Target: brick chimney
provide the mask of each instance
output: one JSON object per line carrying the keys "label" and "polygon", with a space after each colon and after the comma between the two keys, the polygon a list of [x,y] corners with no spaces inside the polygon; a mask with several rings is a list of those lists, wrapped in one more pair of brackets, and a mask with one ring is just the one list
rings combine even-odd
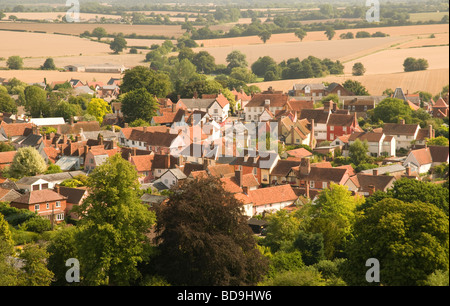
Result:
{"label": "brick chimney", "polygon": [[431,139],[435,137],[435,133],[432,125],[430,123],[429,128],[429,138]]}
{"label": "brick chimney", "polygon": [[302,158],[300,164],[300,175],[309,175],[309,174],[311,170],[310,160],[307,158]]}
{"label": "brick chimney", "polygon": [[242,186],[243,182],[243,171],[241,170],[235,170],[235,176],[237,183],[239,186],[240,187],[244,187]]}
{"label": "brick chimney", "polygon": [[165,168],[163,169],[170,169],[170,156],[169,154],[165,154],[164,157],[164,164]]}
{"label": "brick chimney", "polygon": [[373,176],[378,176],[378,169],[373,169]]}
{"label": "brick chimney", "polygon": [[55,184],[54,189],[55,192],[59,194],[60,192],[60,185],[59,184]]}
{"label": "brick chimney", "polygon": [[369,195],[372,195],[375,191],[375,186],[373,185],[369,185],[368,187],[369,191]]}
{"label": "brick chimney", "polygon": [[306,193],[305,195],[308,200],[310,197],[310,182],[308,181],[306,181]]}
{"label": "brick chimney", "polygon": [[411,168],[408,164],[405,169],[406,171],[406,176],[411,176]]}
{"label": "brick chimney", "polygon": [[312,150],[314,147],[314,142],[315,138],[314,133],[315,133],[314,126],[315,122],[314,119],[311,119],[311,123],[310,136],[310,146]]}

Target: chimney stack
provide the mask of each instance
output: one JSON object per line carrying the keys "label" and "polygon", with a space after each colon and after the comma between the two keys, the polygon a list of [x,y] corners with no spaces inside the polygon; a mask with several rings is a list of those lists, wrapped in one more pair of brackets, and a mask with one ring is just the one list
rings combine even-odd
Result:
{"label": "chimney stack", "polygon": [[237,183],[239,186],[240,187],[244,187],[242,186],[243,182],[243,171],[241,170],[235,170],[235,177],[237,181]]}
{"label": "chimney stack", "polygon": [[54,191],[59,194],[60,192],[60,185],[59,184],[55,184]]}
{"label": "chimney stack", "polygon": [[169,154],[165,154],[164,157],[164,163],[165,169],[170,169],[170,156]]}
{"label": "chimney stack", "polygon": [[375,191],[375,186],[373,185],[369,185],[368,187],[369,191],[369,195],[372,195]]}
{"label": "chimney stack", "polygon": [[303,158],[301,159],[300,168],[300,175],[309,175],[309,174],[311,170],[310,160],[307,158]]}
{"label": "chimney stack", "polygon": [[308,181],[306,181],[306,193],[305,195],[308,200],[310,197],[310,182]]}
{"label": "chimney stack", "polygon": [[378,169],[373,169],[373,176],[378,176]]}
{"label": "chimney stack", "polygon": [[407,165],[406,168],[406,176],[411,176],[411,170],[410,165]]}

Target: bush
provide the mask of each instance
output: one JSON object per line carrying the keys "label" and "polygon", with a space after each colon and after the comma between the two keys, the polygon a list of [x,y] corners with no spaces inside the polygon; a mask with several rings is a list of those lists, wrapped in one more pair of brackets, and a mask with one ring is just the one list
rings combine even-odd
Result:
{"label": "bush", "polygon": [[44,233],[42,232],[47,231],[51,230],[51,223],[49,219],[44,218],[40,216],[34,216],[21,224],[19,227],[20,230],[29,231],[36,233]]}

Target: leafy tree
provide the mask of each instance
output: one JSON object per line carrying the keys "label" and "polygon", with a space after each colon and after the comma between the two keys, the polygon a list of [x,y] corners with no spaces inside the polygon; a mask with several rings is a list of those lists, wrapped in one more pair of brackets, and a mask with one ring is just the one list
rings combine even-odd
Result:
{"label": "leafy tree", "polygon": [[119,153],[108,158],[106,162],[94,170],[88,177],[88,186],[90,193],[83,203],[75,212],[81,216],[78,226],[80,230],[75,235],[82,279],[82,283],[88,285],[129,285],[140,276],[137,266],[144,260],[145,248],[149,241],[147,235],[155,221],[155,214],[146,207],[140,200],[141,193],[137,173],[133,165],[122,158]]}
{"label": "leafy tree", "polygon": [[67,121],[74,117],[82,114],[82,109],[80,105],[76,104],[72,104],[69,102],[62,100],[56,105],[56,107],[54,110],[54,115],[58,117],[62,117]]}
{"label": "leafy tree", "polygon": [[107,36],[108,35],[106,30],[102,27],[95,27],[92,32],[92,36],[97,37],[97,38],[99,42],[102,38]]}
{"label": "leafy tree", "polygon": [[269,56],[262,56],[264,57],[260,57],[251,65],[251,69],[253,73],[260,77],[264,77],[265,73],[269,71],[269,67],[274,67],[278,66],[274,59]]}
{"label": "leafy tree", "polygon": [[436,271],[429,275],[425,281],[424,280],[423,285],[428,286],[449,286],[449,270],[445,271],[441,270],[436,270]]}
{"label": "leafy tree", "polygon": [[320,233],[309,233],[302,230],[299,233],[294,243],[294,247],[300,251],[302,255],[303,262],[307,265],[311,265],[317,263],[321,260],[325,258],[324,252],[323,235]]}
{"label": "leafy tree", "polygon": [[42,232],[47,231],[51,230],[51,221],[48,219],[44,218],[40,216],[35,216],[31,218],[22,223],[19,227],[19,229],[38,233],[44,233]]}
{"label": "leafy tree", "polygon": [[214,80],[208,80],[205,78],[199,78],[184,85],[180,90],[181,97],[193,97],[195,93],[200,97],[204,94],[217,94],[223,89],[222,85],[218,82]]}
{"label": "leafy tree", "polygon": [[304,29],[300,28],[296,30],[295,29],[295,33],[294,31],[295,36],[299,38],[302,42],[303,40],[307,35],[307,33]]}
{"label": "leafy tree", "polygon": [[261,280],[266,271],[267,261],[256,247],[255,239],[240,208],[242,204],[230,193],[225,191],[219,178],[207,178],[188,181],[174,188],[168,202],[158,210],[157,240],[159,244],[160,254],[155,262],[159,275],[164,276],[172,285],[219,285],[252,285]]}
{"label": "leafy tree", "polygon": [[344,280],[350,285],[380,285],[376,283],[368,283],[365,278],[368,269],[365,265],[368,258],[376,258],[380,263],[380,280],[382,285],[405,286],[414,286],[422,284],[430,274],[438,270],[448,270],[449,264],[449,225],[448,216],[436,207],[419,202],[407,203],[397,199],[387,198],[375,204],[358,217],[353,230],[354,238],[347,248],[348,260],[345,264]]}
{"label": "leafy tree", "polygon": [[185,47],[179,50],[178,56],[177,56],[180,62],[184,59],[187,59],[192,62],[193,59],[195,55],[195,53],[191,48]]}
{"label": "leafy tree", "polygon": [[10,144],[11,143],[5,142],[0,142],[0,152],[16,151],[15,147]]}
{"label": "leafy tree", "polygon": [[413,57],[409,57],[405,59],[403,64],[405,72],[422,70],[426,70],[427,69],[429,65],[427,60],[422,58],[418,59],[412,58]]}
{"label": "leafy tree", "polygon": [[448,191],[440,185],[429,182],[414,180],[406,178],[403,178],[395,181],[392,189],[390,190],[389,195],[394,198],[406,202],[420,201],[420,202],[432,204],[440,209],[447,215],[449,214],[449,195]]}
{"label": "leafy tree", "polygon": [[325,33],[326,37],[327,35],[328,40],[333,40],[331,39],[335,36],[336,32],[332,27],[327,27]]}
{"label": "leafy tree", "polygon": [[206,51],[201,51],[196,54],[195,54],[193,60],[192,58],[192,62],[197,68],[197,72],[202,73],[208,74],[212,72],[216,69],[215,58],[210,54]]}
{"label": "leafy tree", "polygon": [[23,279],[23,286],[49,286],[51,282],[54,275],[47,267],[46,263],[49,255],[45,248],[38,245],[30,244],[32,245],[26,245],[21,253],[20,252],[19,258],[23,260],[24,266],[20,268],[24,272]]}
{"label": "leafy tree", "polygon": [[289,214],[286,210],[281,210],[265,217],[268,223],[267,228],[267,233],[266,237],[264,241],[264,245],[269,246],[273,252],[277,252],[281,249],[290,248],[297,237],[300,230],[300,220],[293,214]]}
{"label": "leafy tree", "polygon": [[0,241],[5,243],[5,244],[1,246],[4,247],[6,251],[7,250],[11,251],[13,250],[14,242],[12,238],[12,235],[9,226],[8,222],[4,219],[4,217],[2,213],[0,213]]}
{"label": "leafy tree", "polygon": [[355,63],[352,68],[352,75],[357,76],[363,76],[366,71],[366,70],[363,64],[359,62],[357,63]]}
{"label": "leafy tree", "polygon": [[317,269],[309,266],[297,271],[287,271],[280,273],[273,278],[267,280],[262,283],[263,286],[326,286],[326,281],[322,277],[320,273]]}
{"label": "leafy tree", "polygon": [[236,67],[231,70],[230,77],[235,79],[244,81],[246,83],[251,83],[256,81],[256,75],[252,73],[249,69],[241,67]]}
{"label": "leafy tree", "polygon": [[101,124],[103,121],[104,116],[109,113],[112,113],[111,107],[105,100],[98,98],[92,98],[87,107],[86,113],[91,115],[95,117],[97,121]]}
{"label": "leafy tree", "polygon": [[129,127],[141,127],[150,126],[150,123],[140,118],[138,119],[137,119],[133,121],[129,124]]}
{"label": "leafy tree", "polygon": [[42,70],[56,70],[56,68],[53,58],[47,58],[43,65],[41,67]]}
{"label": "leafy tree", "polygon": [[154,115],[155,116],[159,106],[158,102],[146,89],[142,88],[131,91],[125,94],[122,99],[122,105],[121,109],[127,122],[133,122],[138,119],[141,119],[149,123]]}
{"label": "leafy tree", "polygon": [[66,261],[71,258],[77,258],[77,247],[75,239],[75,236],[79,229],[75,226],[69,226],[57,231],[54,236],[52,236],[47,247],[47,251],[49,252],[48,265],[49,270],[54,273],[54,279],[52,284],[61,286],[62,285],[67,285],[66,276],[67,269],[66,265]]}
{"label": "leafy tree", "polygon": [[272,35],[270,31],[266,30],[261,31],[257,36],[264,42],[262,43],[266,43],[266,41],[270,39],[271,35]]}
{"label": "leafy tree", "polygon": [[25,109],[32,117],[37,118],[41,118],[46,117],[50,115],[50,106],[47,100],[47,95],[45,90],[37,86],[27,86],[24,91],[25,99]]}
{"label": "leafy tree", "polygon": [[303,212],[305,223],[302,227],[306,232],[313,233],[322,234],[323,238],[324,250],[325,258],[330,260],[338,257],[342,257],[348,240],[351,236],[352,227],[354,223],[357,214],[357,208],[364,203],[364,198],[357,196],[353,196],[346,186],[342,186],[332,183],[329,189],[325,189],[321,191],[314,205],[310,204],[306,205],[306,210]]}
{"label": "leafy tree", "polygon": [[359,165],[367,160],[368,146],[368,145],[367,141],[362,141],[358,139],[356,139],[349,147],[349,156],[352,161],[355,165]]}
{"label": "leafy tree", "polygon": [[45,161],[38,151],[33,147],[23,147],[18,149],[13,159],[9,172],[10,175],[15,178],[21,178],[25,176],[33,176],[44,173],[47,168]]}
{"label": "leafy tree", "polygon": [[374,108],[373,113],[371,117],[372,122],[376,122],[380,120],[385,123],[396,123],[399,117],[405,117],[411,115],[411,109],[403,100],[394,98],[385,98]]}
{"label": "leafy tree", "polygon": [[61,173],[63,172],[60,167],[59,165],[51,164],[51,166],[50,164],[45,172],[45,174]]}
{"label": "leafy tree", "polygon": [[228,54],[226,58],[226,62],[228,63],[227,67],[231,72],[233,68],[245,68],[249,65],[248,64],[246,60],[246,55],[241,52],[239,50],[235,50]]}
{"label": "leafy tree", "polygon": [[427,145],[432,146],[449,146],[449,139],[445,137],[441,136],[439,136],[434,138],[426,140]]}
{"label": "leafy tree", "polygon": [[0,91],[0,112],[5,113],[16,113],[17,109],[17,105],[13,98],[6,92]]}
{"label": "leafy tree", "polygon": [[127,42],[123,36],[119,35],[114,38],[114,39],[110,44],[110,49],[113,50],[115,54],[119,54],[118,53],[123,51],[127,46]]}
{"label": "leafy tree", "polygon": [[370,95],[367,90],[360,82],[352,80],[346,80],[342,85],[343,87],[356,95]]}
{"label": "leafy tree", "polygon": [[137,66],[133,68],[126,71],[123,77],[123,81],[120,87],[122,93],[126,93],[133,90],[137,89],[144,88],[151,94],[161,98],[166,96],[172,89],[172,85],[170,79],[168,75],[162,72],[157,72],[143,66]]}
{"label": "leafy tree", "polygon": [[10,56],[7,60],[6,64],[9,69],[14,70],[19,70],[23,68],[23,59],[19,56]]}

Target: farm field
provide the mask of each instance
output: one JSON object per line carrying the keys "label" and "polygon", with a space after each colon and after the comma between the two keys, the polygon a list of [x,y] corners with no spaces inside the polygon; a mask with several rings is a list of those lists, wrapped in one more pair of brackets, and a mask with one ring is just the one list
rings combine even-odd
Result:
{"label": "farm field", "polygon": [[[61,20],[61,18],[67,14],[64,12],[13,12],[11,13],[5,13],[6,17],[4,18],[7,19],[12,15],[16,16],[18,19],[41,20],[49,20],[49,19],[53,20],[57,19]],[[80,13],[80,21],[98,18],[102,18],[103,17],[107,19],[119,19],[122,17],[119,15],[108,15],[102,14],[84,13]]]}
{"label": "farm field", "polygon": [[12,30],[41,31],[48,33],[59,33],[71,35],[79,35],[86,31],[92,32],[93,29],[100,26],[106,29],[107,33],[117,33],[130,34],[135,33],[138,35],[162,35],[170,37],[174,36],[176,38],[180,36],[185,32],[177,25],[139,25],[117,24],[102,24],[80,23],[43,23],[21,22],[0,22],[0,29]]}
{"label": "farm field", "polygon": [[45,78],[48,84],[55,81],[67,81],[71,79],[78,79],[84,82],[89,81],[96,81],[105,83],[111,78],[119,78],[122,76],[120,74],[98,73],[74,72],[60,72],[56,71],[34,70],[0,70],[0,78],[5,78],[9,79],[14,77],[26,83],[43,82]]}
{"label": "farm field", "polygon": [[238,50],[246,54],[248,63],[252,63],[262,56],[270,56],[277,62],[294,57],[304,58],[312,55],[321,58],[327,58],[335,60],[360,52],[367,52],[367,50],[375,50],[387,48],[391,45],[404,41],[402,37],[385,37],[383,38],[375,38],[346,40],[318,41],[308,41],[300,42],[297,38],[297,42],[289,42],[271,43],[253,42],[250,37],[245,45],[242,43],[248,38],[239,38],[238,44],[234,45],[228,45],[220,47],[211,47],[195,48],[197,52],[202,50],[207,51],[216,58],[216,64],[225,64],[227,55],[234,50]]}
{"label": "farm field", "polygon": [[447,12],[430,12],[426,13],[411,13],[410,16],[410,20],[414,22],[419,21],[430,21],[428,20],[440,21],[443,17],[447,15],[448,17],[449,13]]}
{"label": "farm field", "polygon": [[271,86],[276,90],[281,90],[286,91],[291,90],[294,83],[301,83],[308,84],[326,82],[335,82],[342,83],[349,79],[361,82],[366,88],[371,95],[381,95],[386,88],[396,89],[392,87],[401,87],[405,92],[426,91],[432,93],[433,95],[439,93],[445,85],[449,85],[449,67],[441,69],[433,69],[422,71],[395,73],[371,74],[370,75],[358,76],[345,75],[341,76],[328,76],[323,78],[305,79],[296,79],[266,82],[248,84],[257,86],[261,89],[264,90]]}
{"label": "farm field", "polygon": [[403,49],[393,49],[385,50],[362,57],[345,63],[345,67],[344,72],[350,74],[351,74],[354,63],[361,62],[366,69],[366,74],[396,73],[403,71],[403,61],[408,57],[419,58],[423,58],[427,60],[429,64],[429,69],[434,69],[449,68],[449,46],[442,46],[440,47],[413,48]]}

